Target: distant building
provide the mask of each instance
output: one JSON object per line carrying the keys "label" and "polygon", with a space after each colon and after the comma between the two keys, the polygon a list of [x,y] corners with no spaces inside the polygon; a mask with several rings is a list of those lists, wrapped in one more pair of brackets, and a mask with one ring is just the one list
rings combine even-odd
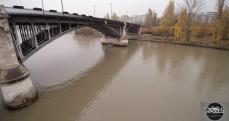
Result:
{"label": "distant building", "polygon": [[217,12],[206,12],[208,13],[204,13],[198,14],[196,19],[200,22],[204,23],[207,22],[205,23],[209,23],[213,22],[217,15]]}
{"label": "distant building", "polygon": [[217,12],[207,12],[206,18],[208,23],[209,23],[213,22],[217,15]]}
{"label": "distant building", "polygon": [[142,25],[145,18],[145,15],[137,15],[130,17],[130,22]]}
{"label": "distant building", "polygon": [[199,14],[197,15],[197,19],[198,21],[203,23],[207,22],[207,15],[204,13]]}
{"label": "distant building", "polygon": [[130,17],[127,15],[123,15],[120,17],[120,21],[126,22],[124,21],[129,22]]}
{"label": "distant building", "polygon": [[134,23],[142,25],[143,22],[145,18],[145,15],[135,15],[130,17],[126,15],[124,15],[120,17],[120,21],[126,21],[132,23]]}

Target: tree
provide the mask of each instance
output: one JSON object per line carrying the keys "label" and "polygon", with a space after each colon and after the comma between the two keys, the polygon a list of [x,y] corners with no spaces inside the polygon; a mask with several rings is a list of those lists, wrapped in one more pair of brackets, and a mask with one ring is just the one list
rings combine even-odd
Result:
{"label": "tree", "polygon": [[213,35],[215,40],[219,41],[220,40],[228,40],[229,38],[229,7],[223,7],[223,12],[222,10],[221,16],[218,15],[214,25],[214,30]]}
{"label": "tree", "polygon": [[222,17],[223,15],[222,19],[223,23],[222,21],[223,25],[221,35],[223,40],[228,40],[229,38],[229,7],[225,7],[225,8],[222,14],[223,14]]}
{"label": "tree", "polygon": [[229,24],[228,26],[229,22],[229,7],[227,6],[225,6],[226,0],[217,0],[217,15],[216,19],[214,23],[214,28],[213,35],[214,39],[220,41],[218,40],[228,39],[229,29],[228,31],[229,27],[228,28]]}
{"label": "tree", "polygon": [[189,41],[191,37],[192,33],[191,28],[194,20],[196,16],[201,10],[203,4],[202,0],[185,0],[185,3],[188,15],[187,13],[187,26],[185,31],[186,35],[186,40]]}
{"label": "tree", "polygon": [[180,13],[178,20],[178,21],[175,26],[174,35],[175,38],[177,39],[181,39],[185,38],[186,35],[185,32],[187,25],[187,9],[185,9],[183,8]]}
{"label": "tree", "polygon": [[172,0],[170,0],[169,4],[168,5],[165,10],[164,14],[161,20],[160,25],[164,27],[170,27],[175,25],[175,20],[176,22],[175,18],[176,18],[174,13],[175,9],[174,1]]}
{"label": "tree", "polygon": [[157,21],[156,23],[157,19],[157,13],[156,12],[151,10],[152,9],[148,9],[148,14],[147,12],[146,17],[144,22],[144,26],[151,27],[155,25],[156,25]]}
{"label": "tree", "polygon": [[217,15],[217,19],[221,19],[223,12],[223,11],[225,4],[226,0],[217,0],[217,8],[218,14]]}

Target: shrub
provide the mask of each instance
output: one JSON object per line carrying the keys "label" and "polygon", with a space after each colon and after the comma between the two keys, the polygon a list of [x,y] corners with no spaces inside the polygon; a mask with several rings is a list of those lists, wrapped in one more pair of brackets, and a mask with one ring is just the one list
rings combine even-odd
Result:
{"label": "shrub", "polygon": [[152,34],[152,29],[150,28],[143,28],[142,30],[142,34]]}
{"label": "shrub", "polygon": [[156,35],[165,36],[169,36],[169,30],[171,30],[167,27],[158,26],[160,27],[156,27],[154,30],[154,32]]}
{"label": "shrub", "polygon": [[193,35],[194,37],[198,37],[211,36],[212,35],[211,28],[208,26],[196,26],[192,28]]}

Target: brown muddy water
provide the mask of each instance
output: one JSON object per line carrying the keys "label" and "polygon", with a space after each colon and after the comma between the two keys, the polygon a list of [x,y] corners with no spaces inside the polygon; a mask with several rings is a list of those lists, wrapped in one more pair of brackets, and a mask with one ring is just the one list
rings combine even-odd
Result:
{"label": "brown muddy water", "polygon": [[76,35],[72,32],[59,38],[42,49],[28,59],[25,64],[32,72],[32,78],[33,82],[40,93],[39,99],[31,105],[20,110],[13,111],[9,111],[4,108],[3,104],[0,105],[0,121],[200,121],[200,102],[229,102],[229,68],[228,64],[229,56],[229,51],[211,49],[159,43],[136,41],[129,41],[129,47],[124,48],[109,46],[102,46],[100,43],[100,38],[80,36]]}

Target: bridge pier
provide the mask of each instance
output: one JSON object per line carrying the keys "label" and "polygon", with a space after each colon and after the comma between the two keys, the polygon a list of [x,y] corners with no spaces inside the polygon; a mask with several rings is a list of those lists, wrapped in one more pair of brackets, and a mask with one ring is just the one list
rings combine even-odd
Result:
{"label": "bridge pier", "polygon": [[8,17],[6,12],[4,6],[0,5],[0,86],[2,93],[4,102],[7,108],[12,109],[17,109],[25,106],[30,104],[31,103],[36,99],[38,95],[36,90],[30,78],[30,73],[28,69],[21,63],[18,60],[11,34],[10,35],[9,25],[7,17]]}
{"label": "bridge pier", "polygon": [[125,22],[123,27],[120,27],[120,33],[121,37],[116,39],[112,38],[106,38],[101,40],[102,44],[108,44],[116,46],[127,47],[128,45],[128,39],[126,33],[127,35],[127,31],[126,24]]}

